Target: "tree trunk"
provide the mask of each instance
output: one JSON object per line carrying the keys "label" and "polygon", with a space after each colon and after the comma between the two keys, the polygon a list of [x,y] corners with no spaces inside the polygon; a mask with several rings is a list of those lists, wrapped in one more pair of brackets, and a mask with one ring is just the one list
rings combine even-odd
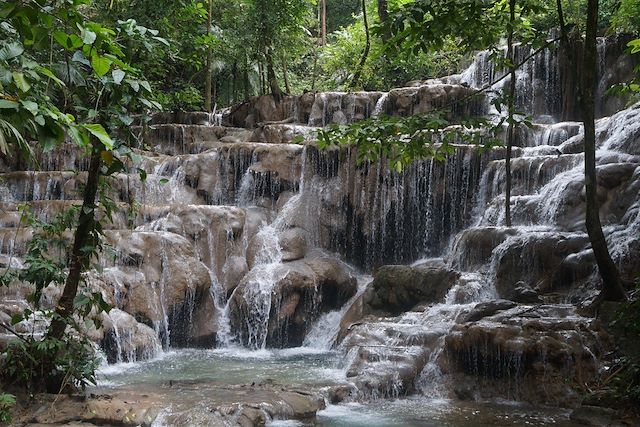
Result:
{"label": "tree trunk", "polygon": [[510,208],[512,183],[511,180],[511,162],[512,150],[514,139],[514,107],[516,83],[515,64],[515,58],[513,42],[515,19],[515,0],[509,0],[509,7],[510,15],[507,42],[507,59],[509,63],[510,80],[508,98],[508,122],[506,148],[505,167],[505,226],[511,227],[511,212]]}
{"label": "tree trunk", "polygon": [[[212,84],[213,64],[212,49],[210,44],[207,49],[206,68],[204,102],[204,107],[205,111],[210,112],[212,111]],[[212,20],[213,4],[213,0],[209,0],[208,3],[209,9],[208,7],[207,30],[207,36],[210,36],[211,32]]]}
{"label": "tree trunk", "polygon": [[244,88],[244,100],[246,101],[250,99],[250,89],[249,70],[249,66],[247,62],[245,61],[243,72]]}
{"label": "tree trunk", "polygon": [[282,57],[282,68],[285,86],[285,90],[287,94],[291,94],[291,90],[288,75],[288,69],[286,59],[284,55]]}
{"label": "tree trunk", "polygon": [[269,87],[274,98],[278,103],[282,97],[282,93],[277,81],[277,77],[275,71],[271,49],[272,48],[267,48],[265,52],[265,57],[267,64],[267,76]]}
{"label": "tree trunk", "polygon": [[365,41],[365,47],[360,61],[354,74],[352,82],[350,86],[351,88],[355,88],[358,84],[361,77],[362,72],[367,59],[370,48],[370,36],[367,16],[366,7],[366,1],[362,0],[361,3],[365,33],[366,38]]}
{"label": "tree trunk", "polygon": [[[377,0],[378,17],[379,17],[380,24],[385,24],[388,18],[388,0]],[[386,42],[390,37],[389,32],[385,31],[382,34],[382,40]]]}
{"label": "tree trunk", "polygon": [[321,35],[321,42],[323,46],[326,45],[327,33],[327,15],[326,0],[320,0],[319,9],[320,7],[320,13]]}
{"label": "tree trunk", "polygon": [[99,142],[94,141],[93,144],[86,184],[84,190],[83,202],[79,216],[78,225],[75,231],[70,261],[69,271],[62,294],[57,304],[55,311],[56,315],[52,321],[47,334],[49,338],[60,339],[64,336],[68,321],[74,313],[74,304],[82,272],[88,268],[91,260],[92,252],[86,251],[87,247],[95,246],[96,242],[92,241],[95,223],[95,201],[100,177],[101,155],[101,146]]}
{"label": "tree trunk", "polygon": [[386,21],[388,17],[388,1],[386,0],[377,0],[378,12],[380,23],[384,24]]}
{"label": "tree trunk", "polygon": [[599,215],[599,205],[597,197],[596,161],[595,114],[595,102],[594,91],[596,83],[597,61],[597,55],[596,38],[598,14],[598,0],[588,0],[587,13],[586,34],[583,59],[583,69],[581,83],[581,100],[584,128],[585,181],[586,195],[586,228],[603,282],[600,300],[617,301],[628,299],[626,293],[621,284],[617,268],[610,255],[602,228]]}

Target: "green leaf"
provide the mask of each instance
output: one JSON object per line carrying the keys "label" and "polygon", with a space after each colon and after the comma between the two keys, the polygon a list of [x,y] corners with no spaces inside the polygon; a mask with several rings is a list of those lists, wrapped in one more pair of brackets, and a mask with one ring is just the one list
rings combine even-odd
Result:
{"label": "green leaf", "polygon": [[140,87],[139,81],[130,79],[126,79],[125,81],[127,82],[132,89],[136,92],[138,92]]}
{"label": "green leaf", "polygon": [[146,91],[150,93],[152,90],[150,85],[148,81],[142,80],[140,81],[139,82],[140,86],[142,86]]}
{"label": "green leaf", "polygon": [[104,76],[109,70],[112,63],[113,62],[109,59],[101,56],[97,54],[92,55],[91,60],[91,64],[97,76],[100,77]]}
{"label": "green leaf", "polygon": [[89,145],[90,143],[88,136],[81,127],[77,126],[70,126],[68,129],[68,133],[73,142],[74,142],[79,146],[84,147]]}
{"label": "green leaf", "polygon": [[89,131],[93,135],[101,141],[106,150],[113,150],[114,142],[108,134],[102,125],[98,124],[85,124],[81,126]]}
{"label": "green leaf", "polygon": [[17,72],[13,72],[12,74],[13,80],[18,88],[23,92],[28,92],[31,87],[29,83],[25,80],[24,75],[23,73]]}
{"label": "green leaf", "polygon": [[35,117],[38,113],[38,105],[36,102],[25,100],[21,100],[20,102],[23,106],[26,109]]}
{"label": "green leaf", "polygon": [[112,71],[112,77],[113,79],[115,84],[119,85],[121,83],[125,76],[125,72],[124,71],[119,69],[116,69]]}
{"label": "green leaf", "polygon": [[95,41],[97,37],[96,33],[87,29],[88,28],[82,28],[81,33],[80,37],[81,37],[84,44],[89,45],[93,44]]}
{"label": "green leaf", "polygon": [[20,312],[19,314],[16,314],[11,317],[11,325],[15,325],[23,320],[23,316]]}
{"label": "green leaf", "polygon": [[39,73],[51,79],[59,85],[61,86],[65,86],[65,83],[56,76],[55,75],[50,69],[43,67],[38,67],[37,70]]}
{"label": "green leaf", "polygon": [[19,56],[24,52],[23,46],[18,42],[11,42],[6,45],[0,49],[0,60],[8,61],[9,60]]}
{"label": "green leaf", "polygon": [[18,110],[19,106],[18,102],[2,99],[0,99],[0,109],[9,109]]}
{"label": "green leaf", "polygon": [[292,144],[299,144],[305,141],[303,140],[305,139],[303,135],[296,135],[291,141]]}

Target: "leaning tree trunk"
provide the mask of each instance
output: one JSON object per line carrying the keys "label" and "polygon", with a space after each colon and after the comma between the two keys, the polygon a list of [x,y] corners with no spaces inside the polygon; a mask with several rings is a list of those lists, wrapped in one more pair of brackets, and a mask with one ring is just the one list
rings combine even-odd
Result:
{"label": "leaning tree trunk", "polygon": [[513,42],[515,19],[515,0],[510,0],[509,3],[510,16],[507,43],[507,58],[509,65],[510,80],[508,98],[508,122],[506,148],[505,167],[505,226],[511,227],[511,189],[512,185],[511,174],[511,164],[512,150],[514,139],[514,107],[516,83],[515,62],[515,58]]}
{"label": "leaning tree trunk", "polygon": [[94,140],[86,184],[84,190],[83,203],[80,211],[78,225],[74,234],[74,240],[70,257],[69,272],[66,279],[64,288],[55,310],[56,315],[52,321],[47,334],[49,338],[61,339],[64,335],[69,320],[74,313],[74,304],[82,274],[89,267],[92,255],[92,251],[86,251],[87,247],[95,246],[97,242],[93,241],[95,229],[95,201],[100,177],[101,157],[101,144]]}
{"label": "leaning tree trunk", "polygon": [[586,33],[583,68],[581,83],[581,99],[584,129],[585,182],[586,194],[586,227],[603,283],[600,299],[614,301],[626,300],[627,296],[620,280],[617,268],[610,255],[608,250],[599,215],[599,203],[597,197],[596,153],[595,122],[595,100],[594,91],[596,83],[597,57],[596,37],[598,14],[598,0],[588,0]]}
{"label": "leaning tree trunk", "polygon": [[355,88],[358,84],[365,64],[369,53],[370,47],[370,36],[367,16],[366,7],[366,1],[362,0],[361,4],[363,16],[363,21],[365,32],[365,47],[360,61],[357,67],[350,87]]}

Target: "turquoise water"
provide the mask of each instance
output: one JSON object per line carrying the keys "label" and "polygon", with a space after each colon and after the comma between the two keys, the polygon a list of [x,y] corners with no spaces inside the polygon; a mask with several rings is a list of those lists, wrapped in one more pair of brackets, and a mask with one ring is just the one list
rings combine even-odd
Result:
{"label": "turquoise water", "polygon": [[[168,406],[197,409],[215,392],[215,385],[236,385],[267,384],[320,390],[326,386],[347,383],[344,372],[340,367],[340,356],[335,352],[304,348],[250,351],[241,348],[209,350],[182,350],[166,352],[156,359],[143,362],[103,366],[101,370],[99,388],[105,390],[138,389],[142,392],[150,390],[161,390]],[[559,409],[537,408],[511,402],[496,402],[474,403],[417,397],[402,399],[332,405],[319,412],[313,426],[334,427],[463,427],[544,426],[572,427],[576,425],[568,422],[568,412]],[[289,427],[310,425],[294,421],[276,421],[268,424],[273,427]]]}

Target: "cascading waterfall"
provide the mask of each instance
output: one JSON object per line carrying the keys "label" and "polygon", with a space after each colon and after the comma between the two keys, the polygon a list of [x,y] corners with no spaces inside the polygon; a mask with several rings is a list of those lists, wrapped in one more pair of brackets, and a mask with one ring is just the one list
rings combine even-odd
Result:
{"label": "cascading waterfall", "polygon": [[[308,93],[285,101],[297,122],[253,115],[266,124],[250,131],[222,126],[232,112],[186,116],[176,125],[159,123],[157,133],[168,137],[155,145],[160,154],[143,159],[150,172],[146,183],[129,174],[118,177],[113,199],[119,202],[143,201],[139,211],[128,220],[118,219],[109,235],[119,255],[112,261],[101,260],[105,272],[100,275],[116,307],[101,342],[115,363],[133,361],[149,355],[144,350],[193,345],[216,346],[206,357],[237,356],[236,345],[251,349],[248,358],[270,357],[269,361],[316,352],[327,358],[341,355],[339,385],[354,388],[353,399],[394,398],[414,393],[433,398],[447,398],[461,391],[452,389],[454,375],[469,375],[516,385],[506,396],[520,399],[525,380],[521,373],[539,363],[566,367],[547,343],[556,332],[535,329],[548,324],[581,326],[556,333],[568,337],[561,350],[581,363],[600,357],[588,334],[591,326],[563,302],[576,302],[576,290],[567,291],[561,286],[590,277],[583,267],[590,254],[583,226],[581,124],[559,121],[563,84],[559,56],[548,49],[518,70],[518,106],[539,121],[533,127],[518,129],[513,160],[513,227],[504,227],[504,153],[498,149],[480,154],[473,146],[460,145],[442,162],[419,160],[400,173],[389,171],[384,162],[358,164],[356,149],[343,147],[320,151],[310,143],[303,146],[283,144],[293,135],[311,136],[314,126],[351,122],[385,114],[400,116],[426,111],[487,84],[501,75],[486,51],[479,54],[465,73],[383,93]],[[612,255],[628,275],[633,267],[640,229],[640,209],[637,198],[639,110],[638,105],[598,123],[598,176],[605,202],[603,218]],[[44,172],[8,172],[0,183],[3,207],[2,254],[17,266],[25,252],[28,232],[14,232],[16,202],[36,200],[47,206],[77,197],[78,178],[55,170],[78,160],[50,154]],[[352,322],[359,309],[370,303],[371,278],[357,276],[332,253],[375,276],[384,264],[409,264],[410,271],[452,271],[448,291],[423,301],[416,297],[416,306],[399,314],[380,313]],[[480,305],[500,299],[523,297],[507,293],[520,286],[533,298],[520,304],[499,301],[496,307]],[[598,49],[603,72],[612,51],[602,42]],[[519,46],[516,53],[520,61],[532,51]],[[277,347],[306,346],[286,354]],[[554,376],[545,371],[535,380],[548,381]],[[464,321],[472,314],[483,316],[481,321]],[[42,206],[36,215],[51,215]],[[522,338],[533,329],[539,336]],[[500,91],[506,80],[491,88]],[[466,111],[488,111],[486,106]]]}

